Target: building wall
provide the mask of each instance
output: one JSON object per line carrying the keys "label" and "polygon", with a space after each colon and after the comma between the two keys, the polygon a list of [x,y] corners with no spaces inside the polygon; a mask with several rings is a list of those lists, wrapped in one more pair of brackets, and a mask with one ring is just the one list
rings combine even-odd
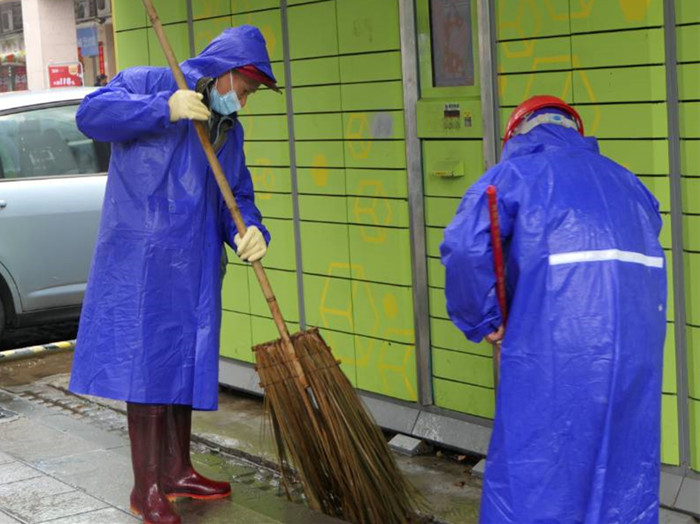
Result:
{"label": "building wall", "polygon": [[[398,0],[288,0],[289,50],[284,49],[280,0],[200,0],[193,3],[193,39],[196,53],[225,27],[246,23],[257,25],[265,35],[280,86],[292,85],[292,108],[283,97],[263,88],[240,115],[246,134],[246,157],[255,183],[257,200],[274,237],[265,264],[291,330],[297,330],[303,312],[308,326],[318,326],[342,362],[343,369],[358,388],[405,401],[417,399],[400,45]],[[497,9],[499,88],[502,125],[513,107],[529,96],[547,92],[561,97],[578,107],[590,134],[599,137],[602,152],[634,171],[659,199],[664,216],[663,245],[671,261],[669,165],[662,0],[594,2],[586,0],[498,0]],[[475,95],[454,92],[475,126],[446,136],[443,122],[431,121],[443,100],[439,92],[422,89],[418,112],[424,174],[434,404],[449,410],[487,418],[493,415],[491,347],[468,343],[446,318],[443,293],[444,279],[438,251],[442,230],[452,216],[462,192],[484,171],[477,80]],[[700,471],[700,230],[700,153],[700,101],[700,9],[696,0],[677,0],[684,205],[687,328],[689,349],[692,465]],[[252,271],[231,253],[225,282],[221,356],[247,362],[255,360],[250,346],[278,337]],[[166,65],[156,39],[148,25],[140,0],[114,0],[118,68],[140,65]],[[673,302],[670,292],[663,390],[663,462],[679,464],[679,450]],[[186,0],[155,0],[178,59],[190,56]],[[463,176],[447,180],[434,176],[446,158],[462,164]],[[292,173],[297,173],[301,236],[294,239]],[[419,53],[425,55],[426,30],[419,21]],[[285,50],[290,56],[291,80],[284,77]],[[303,296],[298,301],[297,270],[302,270]],[[416,0],[419,18],[428,0]],[[289,147],[291,114],[294,132],[293,151]],[[297,268],[297,239],[303,268]]]}

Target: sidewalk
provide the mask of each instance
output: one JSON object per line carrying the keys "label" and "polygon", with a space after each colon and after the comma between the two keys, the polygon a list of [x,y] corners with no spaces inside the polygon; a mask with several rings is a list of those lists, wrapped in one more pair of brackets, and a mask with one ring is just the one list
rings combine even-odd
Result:
{"label": "sidewalk", "polygon": [[[76,397],[66,391],[68,376],[64,373],[43,378],[49,371],[23,364],[27,370],[0,370],[0,524],[33,523],[74,524],[116,524],[141,522],[129,513],[128,502],[132,481],[128,439],[123,403],[88,397]],[[304,506],[299,493],[293,494],[295,501],[290,503],[281,493],[274,467],[275,456],[269,440],[262,438],[263,413],[260,400],[222,391],[219,412],[195,412],[193,423],[193,459],[198,470],[213,477],[232,481],[233,498],[216,502],[178,501],[177,508],[185,523],[322,524],[340,521],[313,512]],[[397,456],[397,461],[408,478],[427,499],[435,523],[474,524],[478,521],[480,480],[471,475],[472,459],[449,460],[434,453],[418,457]],[[691,524],[696,521],[687,516],[662,510],[661,523],[666,524]],[[71,357],[55,355],[54,362]],[[67,368],[58,365],[58,373]],[[25,380],[16,379],[24,373]]]}

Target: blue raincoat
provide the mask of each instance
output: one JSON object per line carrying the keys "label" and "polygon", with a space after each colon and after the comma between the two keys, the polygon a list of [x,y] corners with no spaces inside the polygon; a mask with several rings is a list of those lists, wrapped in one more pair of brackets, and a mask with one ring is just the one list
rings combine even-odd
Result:
{"label": "blue raincoat", "polygon": [[506,261],[509,319],[502,347],[501,377],[496,399],[496,413],[485,473],[480,518],[481,524],[657,524],[660,465],[660,410],[663,348],[666,324],[666,267],[658,236],[662,225],[656,200],[632,173],[599,154],[595,139],[581,137],[576,131],[553,125],[542,125],[507,142],[502,160],[467,191],[440,247],[446,271],[447,307],[452,321],[475,343],[502,325],[497,302],[485,188],[492,183],[498,188],[498,203]]}
{"label": "blue raincoat", "polygon": [[[221,261],[224,241],[232,246],[236,228],[224,203],[192,124],[185,120],[170,123],[168,100],[177,87],[168,68],[136,67],[121,72],[107,86],[87,96],[77,112],[78,127],[91,138],[112,142],[112,152],[100,227],[82,311],[70,385],[72,392],[141,403],[182,404],[203,410],[212,410],[218,407],[218,357],[221,314]],[[201,77],[218,77],[230,69],[251,63],[274,80],[262,33],[252,26],[229,28],[209,44],[201,54],[180,64],[191,90]],[[269,242],[269,235],[254,201],[253,184],[243,156],[243,128],[237,119],[216,155],[232,188],[246,224],[258,226]]]}

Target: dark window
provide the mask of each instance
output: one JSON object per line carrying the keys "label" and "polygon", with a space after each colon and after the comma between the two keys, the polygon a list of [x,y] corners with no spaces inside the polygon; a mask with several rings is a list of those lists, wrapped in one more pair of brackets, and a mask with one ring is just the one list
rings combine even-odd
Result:
{"label": "dark window", "polygon": [[23,178],[101,173],[107,171],[110,152],[109,144],[94,141],[81,133],[76,126],[75,117],[78,106],[72,105],[20,112],[0,117],[0,178]]}
{"label": "dark window", "polygon": [[430,8],[433,75],[433,83],[435,87],[462,86],[474,86],[474,65],[472,35],[471,6],[471,0],[431,0]]}

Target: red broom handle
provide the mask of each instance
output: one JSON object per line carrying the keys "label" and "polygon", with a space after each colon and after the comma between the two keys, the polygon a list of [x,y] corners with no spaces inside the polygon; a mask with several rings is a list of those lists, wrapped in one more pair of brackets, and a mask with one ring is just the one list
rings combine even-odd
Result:
{"label": "red broom handle", "polygon": [[490,230],[492,242],[494,264],[494,268],[496,276],[496,290],[503,321],[504,328],[507,321],[507,310],[504,261],[500,230],[500,226],[497,203],[497,188],[493,185],[489,185],[486,190],[487,195],[490,220]]}

